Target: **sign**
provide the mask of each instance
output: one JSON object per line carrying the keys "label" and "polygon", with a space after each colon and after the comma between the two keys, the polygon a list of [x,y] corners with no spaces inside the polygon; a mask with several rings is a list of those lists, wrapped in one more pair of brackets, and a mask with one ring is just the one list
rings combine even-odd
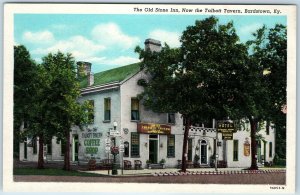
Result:
{"label": "sign", "polygon": [[218,122],[217,124],[217,128],[219,133],[235,133],[236,131],[234,127],[234,124],[229,122]]}
{"label": "sign", "polygon": [[148,123],[138,123],[137,126],[137,132],[141,133],[150,134],[171,134],[171,126],[169,125],[158,124]]}
{"label": "sign", "polygon": [[244,156],[250,156],[250,144],[249,143],[245,143],[244,146]]}
{"label": "sign", "polygon": [[113,130],[111,129],[109,133],[111,135],[109,136],[117,137],[121,136],[121,133],[119,131],[115,130]]}
{"label": "sign", "polygon": [[235,126],[234,128],[234,123],[231,123],[227,121],[221,121],[223,122],[218,122],[217,125],[217,131],[220,133],[222,133],[222,139],[225,140],[232,140],[233,138],[233,133],[237,132],[236,131]]}
{"label": "sign", "polygon": [[222,133],[222,139],[225,140],[233,140],[233,133]]}
{"label": "sign", "polygon": [[249,138],[245,138],[244,147],[244,156],[250,156],[250,147]]}

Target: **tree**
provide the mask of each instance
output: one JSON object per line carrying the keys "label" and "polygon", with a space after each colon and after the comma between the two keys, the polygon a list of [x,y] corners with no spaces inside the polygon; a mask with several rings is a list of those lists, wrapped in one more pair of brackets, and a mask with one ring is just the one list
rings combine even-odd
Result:
{"label": "tree", "polygon": [[[69,54],[64,54],[60,52],[54,54],[49,54],[43,58],[42,66],[50,80],[48,87],[47,85],[48,90],[47,97],[50,105],[47,111],[50,114],[47,117],[47,119],[50,124],[56,131],[50,134],[56,136],[60,140],[65,140],[65,145],[64,168],[66,170],[70,170],[70,133],[72,125],[77,125],[80,127],[85,124],[86,124],[88,119],[86,110],[87,104],[81,105],[76,101],[80,95],[79,84],[76,78],[75,66],[75,62],[73,57]],[[47,132],[52,132],[49,128]]]}
{"label": "tree", "polygon": [[27,110],[30,125],[24,133],[24,135],[32,137],[34,141],[37,137],[39,141],[38,164],[38,168],[44,168],[44,149],[43,145],[52,139],[54,135],[59,140],[65,140],[66,144],[65,146],[64,169],[66,170],[70,170],[70,130],[73,125],[77,125],[81,126],[86,123],[87,119],[85,109],[86,105],[81,105],[76,101],[80,94],[79,88],[79,84],[76,79],[75,66],[74,58],[69,54],[66,55],[60,52],[56,54],[49,54],[43,58],[43,63],[37,66],[37,72],[35,82],[30,85],[34,93],[31,94],[31,102],[30,106]]}
{"label": "tree", "polygon": [[260,66],[260,71],[263,71],[264,73],[260,80],[266,89],[267,88],[266,92],[261,95],[268,98],[268,107],[264,112],[266,120],[271,121],[275,124],[276,132],[276,153],[280,155],[281,158],[285,158],[286,134],[286,116],[283,112],[283,108],[286,104],[287,68],[287,35],[286,26],[280,24],[276,24],[275,27],[268,30],[265,26],[257,30],[257,32],[253,34],[255,39],[247,43],[252,47],[252,55],[250,56],[250,60],[252,63]]}
{"label": "tree", "polygon": [[19,153],[19,144],[23,138],[20,131],[21,125],[29,121],[28,111],[31,106],[33,102],[32,98],[32,94],[34,94],[34,90],[33,85],[35,83],[37,74],[37,68],[35,62],[31,59],[30,54],[26,47],[22,45],[17,45],[19,46],[14,46],[14,153],[17,157]]}
{"label": "tree", "polygon": [[232,22],[222,25],[218,25],[218,19],[214,17],[210,17],[201,21],[196,21],[194,26],[189,26],[183,33],[180,40],[182,44],[180,48],[171,49],[168,45],[165,45],[160,52],[143,51],[139,46],[135,49],[140,55],[140,59],[143,59],[143,66],[150,75],[150,79],[141,95],[145,106],[150,108],[156,112],[178,112],[182,114],[185,129],[184,134],[182,158],[182,171],[186,171],[187,142],[190,126],[194,123],[207,120],[214,118],[221,119],[228,116],[236,116],[240,113],[235,104],[242,86],[240,84],[241,76],[247,67],[247,47],[240,43]]}

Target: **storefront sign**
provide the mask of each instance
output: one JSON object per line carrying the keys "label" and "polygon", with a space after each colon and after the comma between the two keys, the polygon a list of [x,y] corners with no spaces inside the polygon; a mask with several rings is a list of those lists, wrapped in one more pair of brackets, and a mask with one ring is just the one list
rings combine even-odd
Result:
{"label": "storefront sign", "polygon": [[171,126],[167,125],[158,124],[148,123],[138,123],[137,126],[137,130],[139,133],[152,134],[171,134]]}
{"label": "storefront sign", "polygon": [[222,139],[225,140],[232,140],[233,138],[233,133],[237,132],[236,131],[235,127],[234,129],[234,124],[227,121],[221,121],[223,122],[218,122],[217,125],[217,131],[220,133],[222,133]]}
{"label": "storefront sign", "polygon": [[97,154],[98,152],[98,147],[100,147],[100,139],[98,138],[102,137],[102,133],[96,133],[98,132],[91,133],[93,132],[89,132],[87,133],[82,133],[83,143],[84,148],[85,146],[85,153],[88,154]]}

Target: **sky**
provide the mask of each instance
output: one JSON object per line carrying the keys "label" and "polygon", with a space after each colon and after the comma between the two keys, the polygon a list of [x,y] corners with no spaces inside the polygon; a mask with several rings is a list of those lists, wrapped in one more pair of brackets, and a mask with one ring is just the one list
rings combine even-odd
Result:
{"label": "sky", "polygon": [[[97,15],[86,14],[14,14],[14,45],[24,45],[29,51],[33,59],[38,63],[42,63],[42,57],[51,52],[55,53],[58,51],[72,53],[76,61],[86,61],[92,63],[92,72],[96,73],[102,71],[129,64],[139,62],[138,55],[133,51],[137,45],[143,48],[145,39],[151,38],[159,40],[163,43],[165,42],[172,47],[180,47],[179,39],[181,34],[187,26],[194,25],[196,20],[201,20],[210,16],[206,15],[138,15],[99,14]],[[220,24],[225,24],[232,20],[242,43],[252,38],[252,34],[255,30],[264,25],[271,29],[277,23],[286,25],[286,16],[273,16],[259,15],[255,16],[231,15],[216,15]]]}

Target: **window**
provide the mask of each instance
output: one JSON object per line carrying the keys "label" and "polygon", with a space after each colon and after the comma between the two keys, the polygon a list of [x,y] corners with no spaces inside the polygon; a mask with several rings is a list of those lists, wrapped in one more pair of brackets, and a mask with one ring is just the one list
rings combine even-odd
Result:
{"label": "window", "polygon": [[65,153],[66,141],[65,140],[61,140],[61,155],[63,156]]}
{"label": "window", "polygon": [[270,127],[270,121],[267,121],[266,126],[266,134],[269,135]]}
{"label": "window", "polygon": [[111,99],[109,98],[104,98],[104,121],[110,121],[111,119]]}
{"label": "window", "polygon": [[137,133],[132,132],[131,135],[131,157],[139,157],[139,134]]}
{"label": "window", "polygon": [[175,124],[175,113],[168,113],[168,123],[173,124]]}
{"label": "window", "polygon": [[88,111],[87,109],[88,115],[88,119],[89,123],[94,123],[94,100],[88,100]]}
{"label": "window", "polygon": [[139,120],[140,116],[139,118],[139,100],[136,98],[132,98],[131,101],[131,120]]}
{"label": "window", "polygon": [[37,154],[37,142],[36,138],[33,138],[32,141],[33,150],[33,154]]}
{"label": "window", "polygon": [[175,135],[168,135],[167,148],[167,156],[168,158],[173,157],[175,157]]}
{"label": "window", "polygon": [[272,142],[269,142],[269,157],[272,157]]}
{"label": "window", "polygon": [[49,140],[47,143],[47,153],[48,155],[52,155],[52,140]]}
{"label": "window", "polygon": [[238,161],[238,140],[233,140],[233,161]]}
{"label": "window", "polygon": [[129,157],[129,142],[125,141],[127,142],[124,142],[124,152],[123,156],[125,157]]}

